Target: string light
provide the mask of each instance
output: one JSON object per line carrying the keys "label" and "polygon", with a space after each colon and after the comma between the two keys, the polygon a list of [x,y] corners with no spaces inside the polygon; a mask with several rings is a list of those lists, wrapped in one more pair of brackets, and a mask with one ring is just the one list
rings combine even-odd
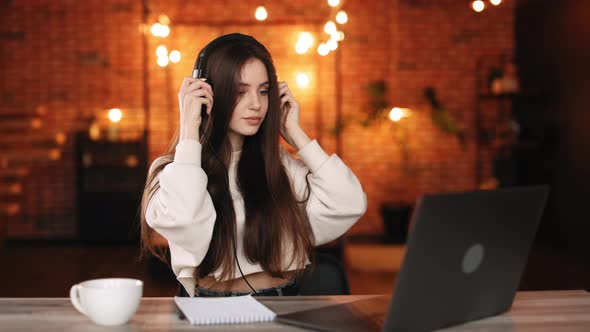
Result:
{"label": "string light", "polygon": [[158,65],[162,67],[166,67],[169,63],[169,58],[166,56],[160,56],[162,57],[158,57],[157,62]]}
{"label": "string light", "polygon": [[502,0],[490,0],[490,3],[495,6],[497,6],[501,4],[502,2]]}
{"label": "string light", "polygon": [[402,110],[400,108],[396,107],[392,108],[389,114],[389,118],[393,121],[396,122],[400,121],[403,116],[404,115]]}
{"label": "string light", "polygon": [[336,31],[331,34],[330,35],[330,40],[339,41],[340,39],[340,31]]}
{"label": "string light", "polygon": [[327,41],[326,44],[329,50],[332,51],[336,50],[338,46],[338,44],[336,40],[331,39]]}
{"label": "string light", "polygon": [[307,74],[303,73],[298,73],[296,76],[296,82],[298,86],[304,88],[308,86],[309,86],[310,80],[309,76]]}
{"label": "string light", "polygon": [[331,34],[338,30],[337,29],[335,23],[333,21],[329,21],[325,24],[324,29],[324,30],[327,34]]}
{"label": "string light", "polygon": [[154,36],[162,38],[166,38],[169,34],[170,32],[170,28],[166,25],[164,25],[160,23],[154,23],[151,27],[150,31]]}
{"label": "string light", "polygon": [[176,50],[172,50],[174,51],[170,52],[169,58],[172,63],[177,63],[179,62],[181,58],[181,54],[180,51]]}
{"label": "string light", "polygon": [[117,108],[112,108],[114,109],[110,109],[108,113],[108,120],[114,123],[119,123],[122,118],[122,112],[121,110]]}
{"label": "string light", "polygon": [[255,14],[255,18],[260,21],[263,21],[267,19],[268,15],[268,13],[264,6],[258,6],[256,9]]}
{"label": "string light", "polygon": [[410,115],[410,109],[407,108],[393,107],[390,112],[389,115],[390,120],[394,122],[399,122],[402,118],[411,116]]}
{"label": "string light", "polygon": [[474,11],[478,12],[478,13],[483,11],[485,8],[485,3],[481,0],[476,0],[472,2],[472,7]]}
{"label": "string light", "polygon": [[164,14],[162,14],[158,17],[158,21],[163,25],[170,25],[171,22],[168,16]]}
{"label": "string light", "polygon": [[319,55],[324,56],[328,55],[330,51],[328,47],[325,43],[323,43],[319,45],[317,50]]}
{"label": "string light", "polygon": [[348,17],[347,13],[343,10],[341,10],[337,13],[336,18],[336,22],[340,24],[344,24],[348,22]]}
{"label": "string light", "polygon": [[159,45],[156,50],[156,55],[159,57],[164,57],[168,55],[168,51],[166,46],[164,45]]}
{"label": "string light", "polygon": [[340,0],[328,0],[328,2],[329,6],[334,7],[338,6],[340,4]]}
{"label": "string light", "polygon": [[303,54],[307,52],[312,46],[313,48],[314,41],[313,36],[308,32],[303,32],[299,34],[298,40],[296,44],[296,52],[299,54]]}

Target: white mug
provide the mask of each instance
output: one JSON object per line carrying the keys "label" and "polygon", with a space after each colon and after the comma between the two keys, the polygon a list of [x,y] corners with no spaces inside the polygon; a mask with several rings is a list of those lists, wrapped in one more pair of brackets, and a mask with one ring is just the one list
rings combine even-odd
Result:
{"label": "white mug", "polygon": [[106,278],[85,281],[71,287],[70,294],[70,298],[73,305],[77,310],[89,318],[97,324],[110,326],[115,325],[121,325],[128,322],[138,309],[141,300],[143,288],[143,282],[136,279],[114,278]]}

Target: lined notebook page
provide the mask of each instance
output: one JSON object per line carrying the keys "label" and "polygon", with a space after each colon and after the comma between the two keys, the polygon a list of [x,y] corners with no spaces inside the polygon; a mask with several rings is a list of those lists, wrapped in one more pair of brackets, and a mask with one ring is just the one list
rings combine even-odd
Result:
{"label": "lined notebook page", "polygon": [[232,324],[274,321],[276,314],[262,304],[250,295],[245,296],[223,297],[222,298],[208,297],[175,297],[175,302],[179,308],[187,318],[192,325]]}

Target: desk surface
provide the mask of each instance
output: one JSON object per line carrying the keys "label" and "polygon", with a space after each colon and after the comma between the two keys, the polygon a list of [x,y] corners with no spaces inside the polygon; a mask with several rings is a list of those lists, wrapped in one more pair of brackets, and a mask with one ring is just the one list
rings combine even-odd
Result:
{"label": "desk surface", "polygon": [[[48,332],[81,331],[161,331],[210,330],[303,331],[301,329],[276,323],[270,323],[239,325],[230,325],[203,327],[192,326],[186,321],[179,320],[174,313],[173,298],[143,298],[139,309],[129,324],[116,327],[102,327],[95,325],[85,317],[77,312],[70,303],[69,298],[0,298],[0,329],[7,332],[14,331],[33,331],[41,329]],[[446,329],[447,331],[590,331],[590,293],[583,291],[545,291],[543,292],[518,292],[511,310],[505,314]],[[349,302],[382,295],[354,295],[352,296],[310,296],[288,297],[266,297],[258,299],[272,310],[279,314],[326,306],[332,304]]]}

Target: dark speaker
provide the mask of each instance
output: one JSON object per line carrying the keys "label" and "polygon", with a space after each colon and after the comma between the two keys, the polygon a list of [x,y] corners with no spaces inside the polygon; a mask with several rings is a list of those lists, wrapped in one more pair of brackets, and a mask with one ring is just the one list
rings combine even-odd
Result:
{"label": "dark speaker", "polygon": [[145,182],[147,170],[146,150],[145,141],[122,141],[90,140],[85,133],[79,133],[76,138],[76,166],[77,172],[79,237],[82,241],[88,243],[138,243],[140,233],[139,222],[141,197]]}

